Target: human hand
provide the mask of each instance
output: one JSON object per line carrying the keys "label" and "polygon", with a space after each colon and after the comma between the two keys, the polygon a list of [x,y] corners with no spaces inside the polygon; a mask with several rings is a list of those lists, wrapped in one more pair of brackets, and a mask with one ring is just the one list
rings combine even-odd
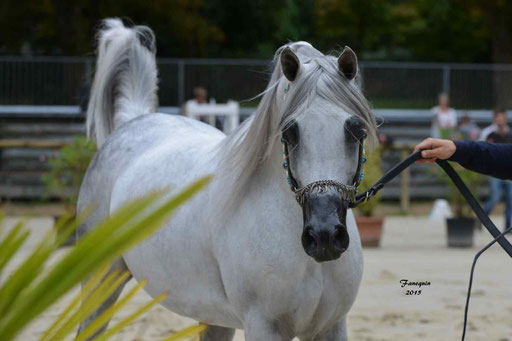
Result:
{"label": "human hand", "polygon": [[438,158],[444,160],[450,158],[454,154],[456,150],[456,146],[454,142],[450,140],[443,139],[439,139],[427,138],[417,145],[415,147],[415,151],[422,150],[421,155],[423,157],[416,162],[421,163],[431,163],[435,162]]}

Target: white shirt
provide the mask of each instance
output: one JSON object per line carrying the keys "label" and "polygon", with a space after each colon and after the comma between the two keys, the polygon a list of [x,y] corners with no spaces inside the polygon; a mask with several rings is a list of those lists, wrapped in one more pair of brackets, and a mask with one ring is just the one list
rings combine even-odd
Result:
{"label": "white shirt", "polygon": [[455,129],[457,126],[457,117],[456,112],[453,108],[449,108],[445,111],[440,111],[442,110],[437,106],[431,109],[433,117],[432,123],[431,132],[432,137],[436,138],[440,138],[440,129],[444,129],[449,128]]}

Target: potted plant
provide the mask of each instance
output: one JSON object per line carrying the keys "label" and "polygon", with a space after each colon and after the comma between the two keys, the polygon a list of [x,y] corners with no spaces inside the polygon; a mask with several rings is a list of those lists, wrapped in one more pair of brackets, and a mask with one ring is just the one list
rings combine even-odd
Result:
{"label": "potted plant", "polygon": [[[474,238],[474,229],[476,226],[477,220],[471,208],[467,203],[465,199],[451,180],[443,171],[440,178],[448,185],[448,199],[451,205],[454,216],[446,219],[448,247],[472,247]],[[472,193],[478,198],[479,185],[481,182],[481,175],[466,169],[456,163],[451,164]]]}
{"label": "potted plant", "polygon": [[[379,247],[382,233],[384,217],[380,216],[375,216],[375,209],[378,205],[380,201],[380,192],[370,200],[361,204],[357,210],[358,214],[356,217],[356,221],[361,238],[362,245],[365,247]],[[366,155],[366,161],[364,165],[364,176],[360,185],[360,192],[366,191],[377,182],[382,175],[381,164],[381,147],[376,148],[370,153]]]}
{"label": "potted plant", "polygon": [[[65,146],[59,151],[58,155],[48,160],[49,168],[49,172],[42,175],[42,181],[45,186],[44,196],[58,198],[64,205],[66,213],[63,215],[68,219],[74,219],[78,194],[82,180],[87,168],[95,153],[97,148],[93,140],[89,140],[84,136],[78,136],[70,144]],[[57,221],[61,216],[57,216],[53,218]]]}

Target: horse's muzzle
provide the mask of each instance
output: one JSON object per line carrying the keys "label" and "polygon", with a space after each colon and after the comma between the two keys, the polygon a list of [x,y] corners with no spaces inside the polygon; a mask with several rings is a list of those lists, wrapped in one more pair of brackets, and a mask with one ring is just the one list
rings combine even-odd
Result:
{"label": "horse's muzzle", "polygon": [[316,232],[315,229],[309,226],[304,229],[302,236],[302,243],[306,253],[318,262],[328,261],[338,259],[342,253],[346,251],[349,243],[349,238],[345,225],[336,225],[334,228],[334,232],[323,230]]}
{"label": "horse's muzzle", "polygon": [[318,262],[328,261],[337,259],[348,249],[349,243],[349,237],[346,226],[345,221],[348,203],[339,199],[339,196],[323,193],[308,198],[303,207],[304,221],[304,227],[301,240],[304,249],[306,253]]}

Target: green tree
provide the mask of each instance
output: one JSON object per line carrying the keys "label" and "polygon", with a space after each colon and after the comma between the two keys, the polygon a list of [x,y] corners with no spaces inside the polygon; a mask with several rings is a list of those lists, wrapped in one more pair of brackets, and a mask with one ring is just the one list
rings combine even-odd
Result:
{"label": "green tree", "polygon": [[54,55],[87,55],[92,52],[95,31],[101,19],[114,16],[124,18],[129,18],[138,24],[147,24],[152,27],[159,39],[158,49],[161,56],[206,56],[208,41],[221,42],[224,35],[202,15],[204,5],[202,0],[156,0],[148,1],[126,0],[117,1],[105,0],[4,0],[0,6],[0,30],[9,34],[3,34],[0,43],[0,51],[6,54],[19,54],[23,46],[30,45],[33,54]]}
{"label": "green tree", "polygon": [[[485,17],[487,26],[490,33],[490,60],[494,63],[512,63],[512,2],[508,0],[495,0],[491,1],[481,0],[468,0],[466,4],[476,11],[481,11]],[[512,86],[512,76],[510,72],[494,71],[493,83],[496,106],[500,108],[512,108],[512,98],[510,95],[510,90]]]}
{"label": "green tree", "polygon": [[383,1],[361,0],[318,0],[316,3],[316,39],[319,46],[323,49],[330,49],[337,48],[341,45],[349,45],[361,56],[365,56],[366,53],[377,50],[385,44],[385,39],[387,31],[387,22],[391,5],[387,2]]}
{"label": "green tree", "polygon": [[139,24],[146,24],[153,28],[158,38],[158,55],[164,57],[230,57],[269,58],[277,47],[290,40],[308,40],[323,51],[346,45],[353,47],[362,59],[467,62],[512,62],[512,45],[509,40],[512,35],[512,2],[507,0],[443,0],[433,2],[429,0],[306,0],[302,1],[278,0],[155,0],[149,1],[127,0],[4,0],[0,3],[0,28],[4,33],[0,39],[0,54],[15,54],[31,49],[33,54],[58,55],[89,55],[92,51],[95,29],[102,18],[114,16],[128,18]]}
{"label": "green tree", "polygon": [[410,49],[416,60],[454,62],[477,62],[489,60],[489,31],[483,14],[480,10],[469,7],[462,0],[438,1],[434,7],[431,0],[415,0],[406,5],[413,6],[415,12],[409,23],[403,44]]}
{"label": "green tree", "polygon": [[383,59],[463,62],[474,61],[486,61],[489,57],[489,33],[483,13],[477,9],[466,6],[462,0],[437,1],[434,6],[430,0],[397,0],[393,1],[351,0],[318,0],[316,10],[317,30],[318,34],[317,39],[323,47],[332,48],[332,44],[346,44],[352,46],[363,59]]}

